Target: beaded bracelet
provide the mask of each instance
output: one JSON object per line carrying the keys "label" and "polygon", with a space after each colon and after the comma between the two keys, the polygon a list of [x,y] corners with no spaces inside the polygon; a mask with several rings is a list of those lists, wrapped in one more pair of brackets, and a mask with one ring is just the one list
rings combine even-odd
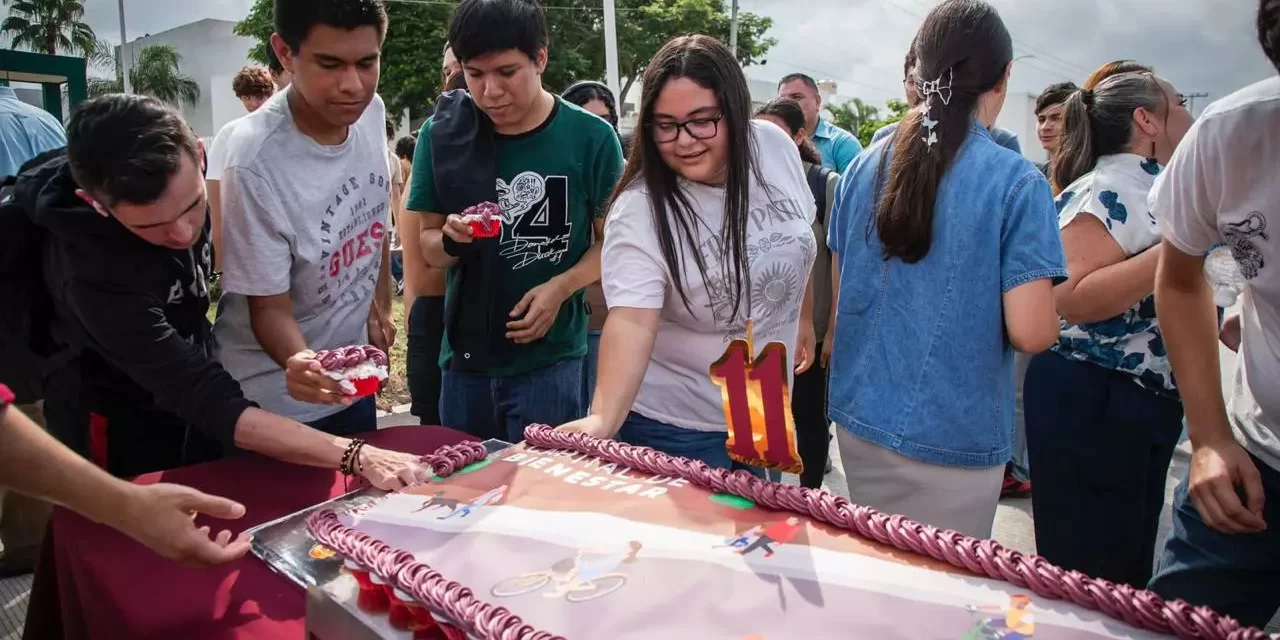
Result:
{"label": "beaded bracelet", "polygon": [[347,476],[355,475],[362,470],[363,466],[359,458],[359,452],[367,442],[358,438],[353,438],[348,445],[342,457],[339,468],[340,472]]}

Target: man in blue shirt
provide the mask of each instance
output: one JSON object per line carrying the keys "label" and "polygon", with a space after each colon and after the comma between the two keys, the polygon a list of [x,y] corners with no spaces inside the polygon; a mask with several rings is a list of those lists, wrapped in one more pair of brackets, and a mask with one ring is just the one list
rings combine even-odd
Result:
{"label": "man in blue shirt", "polygon": [[[45,151],[65,146],[66,140],[62,124],[48,112],[20,101],[9,86],[0,86],[0,177],[18,174],[20,166]],[[50,510],[49,504],[24,495],[8,494],[0,489],[0,544],[5,549],[0,558],[0,577],[29,573],[33,568]],[[24,404],[15,406],[38,424],[44,427],[43,412],[37,397],[24,397],[18,400]]]}
{"label": "man in blue shirt", "polygon": [[785,76],[778,85],[778,93],[780,97],[791,99],[798,103],[805,114],[806,120],[805,128],[822,157],[823,165],[841,173],[862,151],[862,145],[855,136],[820,117],[822,99],[815,80],[808,75],[796,73]]}
{"label": "man in blue shirt", "polygon": [[27,104],[18,99],[14,91],[9,86],[0,86],[0,176],[15,175],[22,164],[45,151],[66,146],[65,134],[61,123],[49,113],[39,108]]}

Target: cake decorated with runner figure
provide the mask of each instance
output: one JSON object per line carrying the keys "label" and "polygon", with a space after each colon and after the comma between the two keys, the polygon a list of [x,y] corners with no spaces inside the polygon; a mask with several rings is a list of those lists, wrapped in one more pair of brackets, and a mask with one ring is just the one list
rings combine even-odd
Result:
{"label": "cake decorated with runner figure", "polygon": [[307,520],[315,539],[340,555],[361,586],[361,607],[386,612],[401,629],[438,628],[444,637],[510,640],[691,637],[734,639],[849,638],[959,640],[1207,638],[1261,640],[1269,636],[1211,611],[1057,568],[1040,558],[859,506],[828,492],[768,482],[741,471],[733,473],[645,448],[532,425],[524,443],[488,456],[478,442],[449,446],[423,458],[437,476],[344,513],[321,509]]}

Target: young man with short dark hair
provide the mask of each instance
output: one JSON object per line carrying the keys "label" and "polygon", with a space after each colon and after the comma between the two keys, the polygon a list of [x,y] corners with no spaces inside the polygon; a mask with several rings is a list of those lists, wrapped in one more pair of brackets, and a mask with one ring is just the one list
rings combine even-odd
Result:
{"label": "young man with short dark hair", "polygon": [[[1275,132],[1280,130],[1280,77],[1273,76],[1238,91],[1208,106],[1186,135],[1151,193],[1152,212],[1161,224],[1164,237],[1155,284],[1156,311],[1185,411],[1193,453],[1187,475],[1177,487],[1172,512],[1173,526],[1150,589],[1165,598],[1207,607],[1249,626],[1264,628],[1280,607],[1280,357],[1280,247],[1278,243],[1280,187],[1274,177],[1280,166],[1280,145],[1275,144]],[[1226,242],[1245,282],[1240,316],[1241,336],[1234,379],[1225,404],[1218,363],[1218,320],[1213,293],[1205,277],[1204,256],[1212,247]],[[1261,0],[1257,16],[1258,39],[1272,64],[1280,72],[1280,0]]]}
{"label": "young man with short dark hair", "polygon": [[384,104],[376,94],[387,16],[381,0],[275,0],[275,32],[269,42],[294,82],[241,122],[232,134],[222,186],[224,212],[223,295],[215,328],[220,362],[239,380],[247,396],[267,408],[337,436],[376,429],[376,408],[372,396],[353,402],[320,369],[313,351],[369,343],[387,351],[396,332],[390,318],[389,231],[393,183],[388,160]]}
{"label": "young man with short dark hair", "polygon": [[[212,357],[213,341],[207,317],[209,254],[206,196],[202,172],[202,144],[173,107],[151,97],[113,94],[77,106],[67,126],[68,147],[33,159],[3,200],[4,256],[18,249],[13,243],[35,244],[36,281],[1,280],[5,294],[27,294],[32,312],[42,317],[27,343],[39,346],[50,371],[43,385],[49,432],[114,475],[126,477],[214,459],[235,447],[297,463],[337,469],[354,442],[328,435],[260,409],[244,396],[238,384]],[[377,485],[394,488],[424,475],[414,457],[365,447],[355,448],[363,463],[360,473]]]}
{"label": "young man with short dark hair", "polygon": [[1044,90],[1036,100],[1035,111],[1037,119],[1036,132],[1043,149],[1048,153],[1048,160],[1039,168],[1048,178],[1053,156],[1057,151],[1063,124],[1063,116],[1066,101],[1078,88],[1073,82],[1064,82],[1051,85]]}
{"label": "young man with short dark hair", "polygon": [[[583,381],[587,313],[582,289],[600,279],[600,246],[594,239],[602,236],[604,207],[623,167],[619,140],[609,123],[543,90],[541,78],[549,52],[544,10],[534,0],[463,0],[453,12],[448,39],[462,67],[470,93],[458,91],[443,95],[433,118],[424,125],[417,144],[408,209],[422,214],[421,250],[430,266],[449,269],[445,303],[446,333],[440,361],[443,372],[440,412],[443,424],[480,436],[521,441],[524,427],[532,423],[561,424],[586,414]],[[483,201],[501,205],[499,237],[476,238],[459,214]]]}
{"label": "young man with short dark hair", "polygon": [[862,147],[856,135],[838,127],[821,117],[822,98],[814,78],[802,73],[794,73],[783,77],[778,84],[778,95],[795,101],[801,106],[806,118],[806,131],[821,155],[823,165],[840,173],[861,153]]}

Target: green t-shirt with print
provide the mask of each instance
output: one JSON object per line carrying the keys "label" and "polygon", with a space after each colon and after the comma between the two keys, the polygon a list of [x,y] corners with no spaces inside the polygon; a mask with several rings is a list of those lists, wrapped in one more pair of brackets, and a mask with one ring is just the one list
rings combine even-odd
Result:
{"label": "green t-shirt with print", "polygon": [[[503,319],[527,292],[574,267],[593,243],[593,222],[604,214],[604,208],[622,170],[623,160],[618,136],[610,124],[559,97],[551,115],[540,127],[516,136],[496,135],[498,205],[502,206],[502,229],[499,238],[499,273],[494,279],[496,290],[489,292],[491,304],[498,305]],[[583,291],[576,292],[564,302],[552,327],[542,339],[528,344],[507,344],[501,361],[491,363],[486,374],[499,377],[525,374],[586,353],[586,324],[588,314]],[[407,209],[421,212],[441,212],[431,157],[430,119],[422,126],[415,153]],[[449,269],[446,279],[446,308],[456,296],[469,294],[460,290],[458,268]],[[447,333],[441,347],[440,366],[447,369],[456,354]],[[493,330],[505,332],[505,326]]]}

